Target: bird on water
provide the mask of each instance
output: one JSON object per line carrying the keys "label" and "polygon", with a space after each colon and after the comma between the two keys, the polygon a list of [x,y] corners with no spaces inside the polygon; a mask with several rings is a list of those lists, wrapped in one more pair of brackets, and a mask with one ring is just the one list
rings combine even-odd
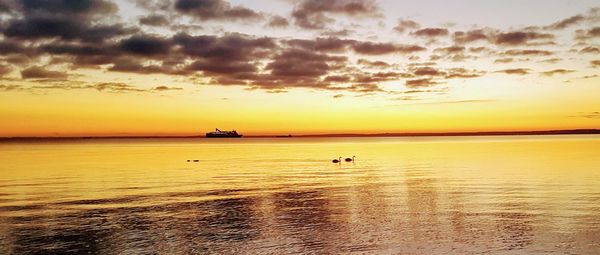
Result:
{"label": "bird on water", "polygon": [[332,163],[340,163],[341,162],[341,158],[343,157],[339,157],[338,159],[334,159],[333,158]]}
{"label": "bird on water", "polygon": [[345,161],[348,162],[354,162],[355,156],[351,157],[353,158],[345,158]]}

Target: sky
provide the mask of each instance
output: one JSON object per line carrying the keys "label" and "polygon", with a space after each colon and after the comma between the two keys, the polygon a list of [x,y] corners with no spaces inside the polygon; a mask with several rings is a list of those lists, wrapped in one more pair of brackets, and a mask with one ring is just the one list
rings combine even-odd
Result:
{"label": "sky", "polygon": [[504,1],[459,0],[445,1],[323,0],[236,0],[119,0],[0,0],[0,136],[118,136],[141,135],[201,135],[216,128],[224,130],[234,129],[246,135],[350,133],[505,131],[600,128],[600,4],[596,1],[551,0],[539,1],[508,0]]}

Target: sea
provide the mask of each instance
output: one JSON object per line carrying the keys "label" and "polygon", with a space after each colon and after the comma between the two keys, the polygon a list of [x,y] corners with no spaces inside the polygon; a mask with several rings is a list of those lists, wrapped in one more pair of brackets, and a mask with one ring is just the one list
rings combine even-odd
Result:
{"label": "sea", "polygon": [[[265,138],[207,139],[202,138],[21,140],[0,142],[0,254],[600,254],[600,135],[549,135],[545,136],[480,136],[458,137]],[[342,163],[331,163],[341,157]],[[354,156],[355,161],[343,161]]]}

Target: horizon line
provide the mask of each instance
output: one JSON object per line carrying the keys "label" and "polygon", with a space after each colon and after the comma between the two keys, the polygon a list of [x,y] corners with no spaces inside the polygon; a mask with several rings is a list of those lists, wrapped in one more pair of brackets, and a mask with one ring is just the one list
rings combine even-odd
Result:
{"label": "horizon line", "polygon": [[[396,132],[374,133],[334,133],[312,134],[299,134],[295,135],[291,134],[284,135],[280,134],[276,135],[244,135],[243,138],[269,138],[312,137],[397,137],[448,136],[491,136],[512,135],[516,136],[523,135],[566,135],[589,134],[600,134],[600,129],[560,129],[558,130],[532,130],[510,131],[479,131],[457,132]],[[128,139],[171,138],[207,138],[202,135],[105,135],[90,135],[86,136],[10,136],[0,137],[0,141],[13,140],[26,140],[77,139]]]}

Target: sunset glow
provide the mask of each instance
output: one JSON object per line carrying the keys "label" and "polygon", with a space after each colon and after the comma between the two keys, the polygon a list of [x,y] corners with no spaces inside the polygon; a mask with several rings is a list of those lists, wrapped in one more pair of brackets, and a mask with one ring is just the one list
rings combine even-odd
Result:
{"label": "sunset glow", "polygon": [[73,4],[66,1],[31,1],[0,1],[0,136],[59,136],[200,135],[215,128],[240,130],[246,135],[404,132],[439,132],[587,129],[600,128],[600,6],[597,1],[415,1],[373,1],[331,0],[271,1],[179,0],[83,1]]}

